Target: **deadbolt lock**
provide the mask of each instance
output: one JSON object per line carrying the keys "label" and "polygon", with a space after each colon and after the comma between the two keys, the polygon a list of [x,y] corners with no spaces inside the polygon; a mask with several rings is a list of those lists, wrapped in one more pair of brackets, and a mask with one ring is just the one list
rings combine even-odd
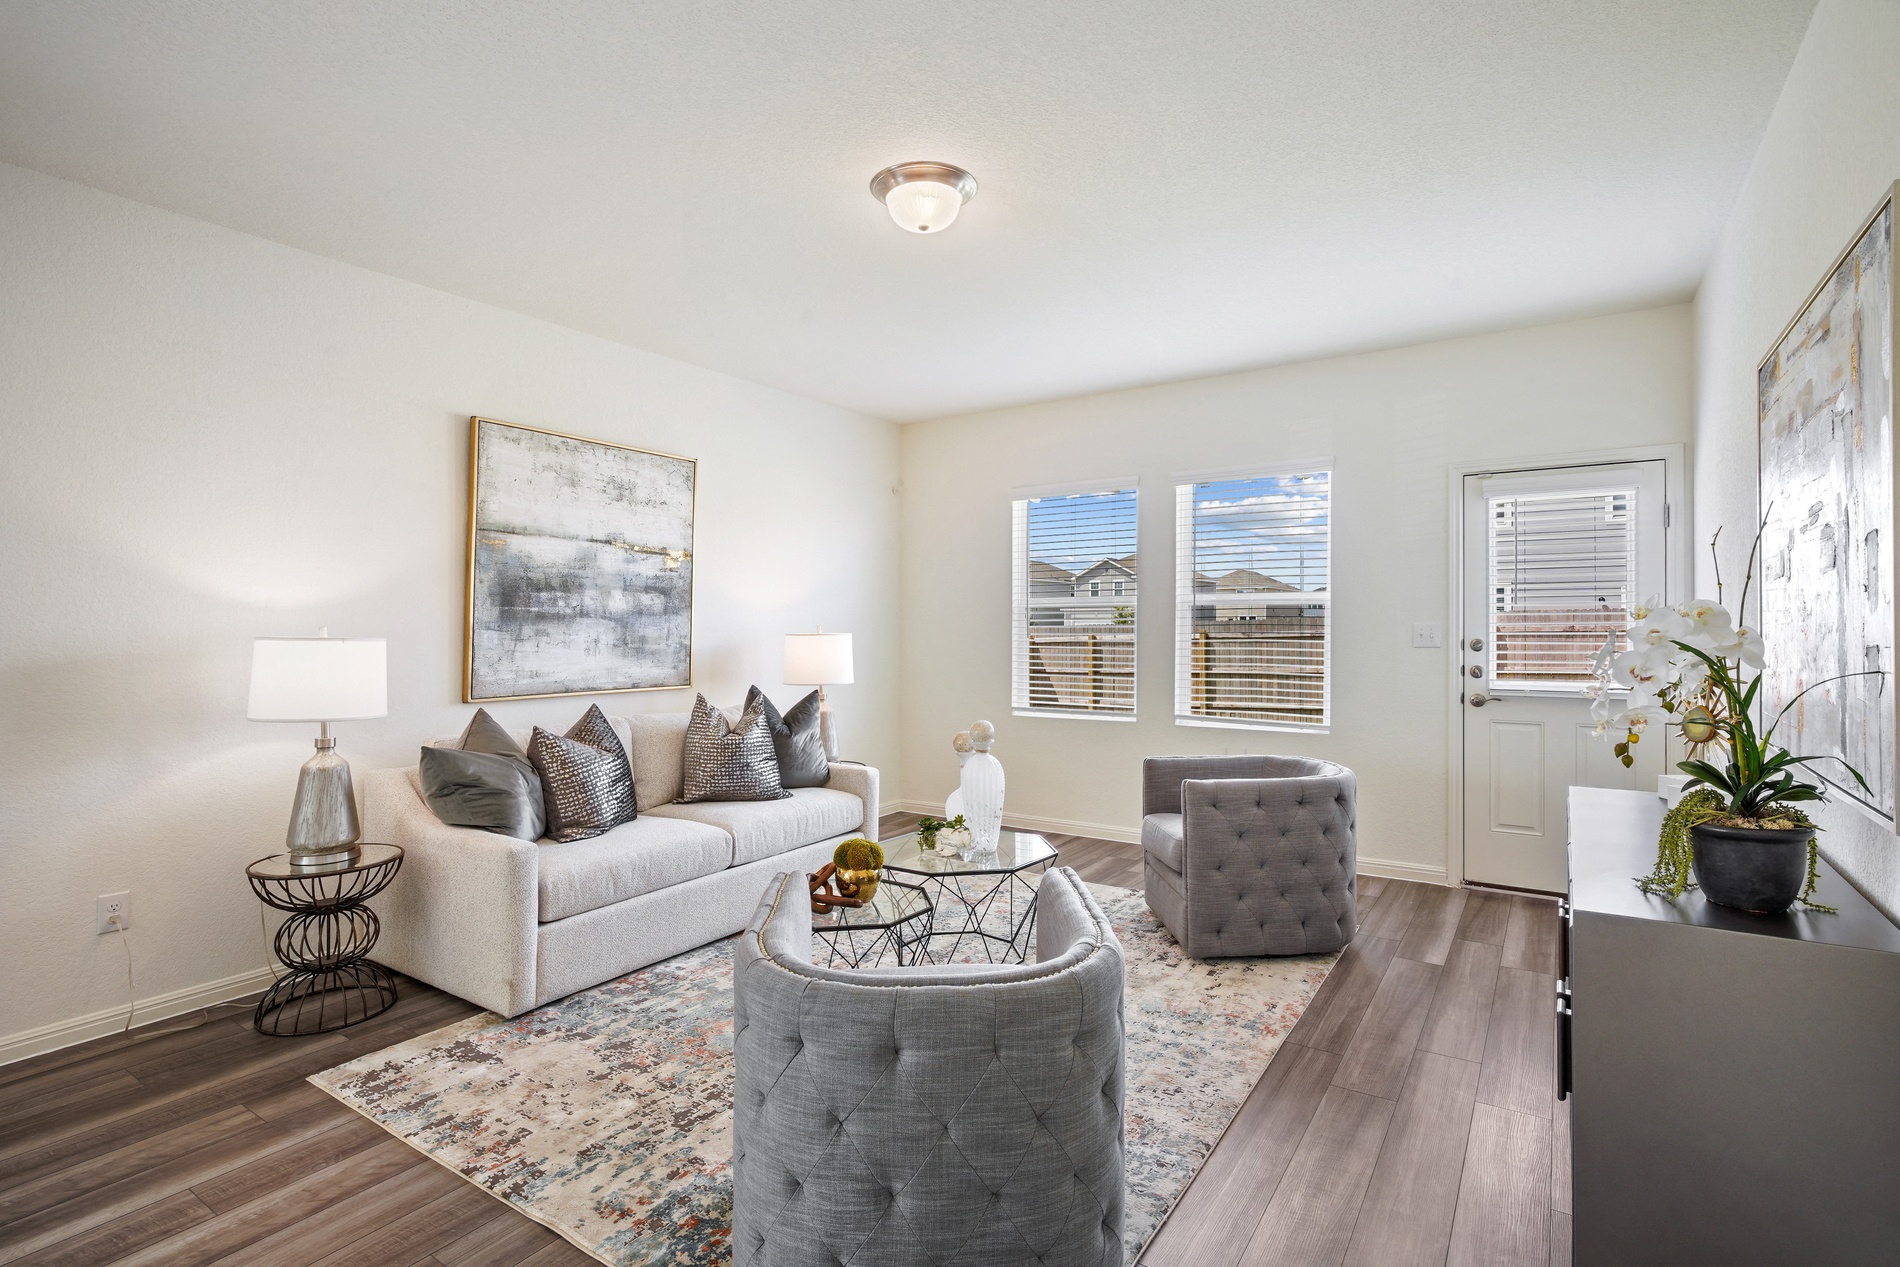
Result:
{"label": "deadbolt lock", "polygon": [[1469,649],[1475,652],[1483,650],[1484,646],[1483,638],[1474,638],[1470,639],[1468,645]]}

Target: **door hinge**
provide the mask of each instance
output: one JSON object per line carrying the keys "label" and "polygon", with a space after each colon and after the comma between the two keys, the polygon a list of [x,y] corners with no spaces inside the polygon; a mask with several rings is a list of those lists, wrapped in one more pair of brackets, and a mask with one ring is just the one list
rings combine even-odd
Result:
{"label": "door hinge", "polygon": [[1671,526],[1672,520],[1672,508],[1669,503],[1665,502],[1663,509],[1664,513],[1663,518],[1665,528]]}

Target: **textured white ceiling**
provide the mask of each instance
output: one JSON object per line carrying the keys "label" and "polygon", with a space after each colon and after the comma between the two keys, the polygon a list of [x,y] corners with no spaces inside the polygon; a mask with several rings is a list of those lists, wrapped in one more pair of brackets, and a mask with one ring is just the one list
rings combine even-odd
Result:
{"label": "textured white ceiling", "polygon": [[[681,2],[468,0],[0,0],[0,158],[258,235],[876,415],[909,419],[1416,340],[1552,316],[1686,297],[1698,282],[1813,8],[1813,0],[879,0]],[[891,162],[929,158],[969,167],[982,188],[943,237],[902,233],[865,189],[870,175]]]}

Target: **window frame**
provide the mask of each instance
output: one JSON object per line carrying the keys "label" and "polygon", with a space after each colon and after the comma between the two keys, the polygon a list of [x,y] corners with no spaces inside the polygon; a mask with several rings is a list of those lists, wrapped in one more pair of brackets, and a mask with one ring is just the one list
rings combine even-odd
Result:
{"label": "window frame", "polygon": [[[1140,704],[1140,622],[1141,536],[1140,525],[1141,481],[1136,477],[1089,480],[1053,485],[1016,488],[1010,491],[1011,539],[1010,708],[1013,717],[1121,723],[1138,721]],[[1132,640],[1131,709],[1124,711],[1040,707],[1029,704],[1027,696],[1030,613],[1028,538],[1028,508],[1031,501],[1049,498],[1116,494],[1128,493],[1134,497],[1136,574],[1128,598],[1137,615],[1130,626]],[[1100,580],[1090,582],[1099,592]]]}
{"label": "window frame", "polygon": [[[1179,472],[1172,477],[1175,496],[1175,609],[1173,718],[1175,726],[1303,734],[1329,734],[1332,727],[1332,682],[1337,553],[1333,548],[1334,507],[1338,482],[1337,466],[1329,456],[1305,460],[1207,471]],[[1194,576],[1194,488],[1206,483],[1318,475],[1327,476],[1325,553],[1328,585],[1324,592],[1291,591],[1299,596],[1298,601],[1278,601],[1251,595],[1246,601],[1261,608],[1323,606],[1326,617],[1322,641],[1321,722],[1307,723],[1193,715],[1192,711]]]}

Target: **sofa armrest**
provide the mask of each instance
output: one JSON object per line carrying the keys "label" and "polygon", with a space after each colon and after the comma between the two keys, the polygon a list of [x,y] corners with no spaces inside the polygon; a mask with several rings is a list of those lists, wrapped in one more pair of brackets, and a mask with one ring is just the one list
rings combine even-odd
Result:
{"label": "sofa armrest", "polygon": [[538,845],[494,833],[442,824],[423,799],[408,769],[371,770],[363,780],[364,839],[401,846],[406,854],[394,883],[372,903],[384,925],[373,957],[392,968],[508,1017],[530,1009],[535,991],[538,897]]}
{"label": "sofa armrest", "polygon": [[835,762],[830,764],[827,787],[859,796],[864,801],[865,817],[860,829],[863,834],[873,839],[878,838],[880,813],[879,796],[879,773],[876,768],[860,764]]}

